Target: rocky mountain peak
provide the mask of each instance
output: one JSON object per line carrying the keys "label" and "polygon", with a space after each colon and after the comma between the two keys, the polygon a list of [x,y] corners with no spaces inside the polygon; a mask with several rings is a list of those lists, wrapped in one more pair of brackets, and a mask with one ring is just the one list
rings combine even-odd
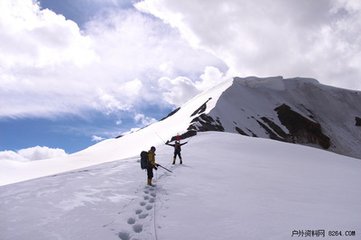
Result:
{"label": "rocky mountain peak", "polygon": [[[213,131],[222,131],[236,133],[252,137],[268,138],[281,141],[305,145],[324,149],[344,155],[361,158],[361,127],[361,105],[361,96],[360,92],[336,88],[320,84],[317,80],[309,78],[297,78],[285,79],[281,77],[260,78],[254,77],[241,78],[235,77],[231,85],[216,99],[209,98],[190,115],[190,122],[187,130],[192,132]],[[207,104],[211,99],[217,102],[210,108]]]}

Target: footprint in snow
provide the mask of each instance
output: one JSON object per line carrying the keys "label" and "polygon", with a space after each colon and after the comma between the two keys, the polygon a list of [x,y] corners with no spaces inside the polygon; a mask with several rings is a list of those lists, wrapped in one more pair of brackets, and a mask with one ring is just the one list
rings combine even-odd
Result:
{"label": "footprint in snow", "polygon": [[125,232],[120,232],[118,235],[118,237],[122,240],[130,240],[130,236],[129,233]]}
{"label": "footprint in snow", "polygon": [[135,212],[137,215],[143,212],[142,211],[141,209],[137,209]]}
{"label": "footprint in snow", "polygon": [[139,224],[135,224],[134,226],[133,224],[133,231],[137,233],[139,233],[143,231],[143,225]]}
{"label": "footprint in snow", "polygon": [[151,205],[147,205],[146,208],[146,210],[150,210],[154,207]]}
{"label": "footprint in snow", "polygon": [[156,192],[155,194],[154,192],[150,194],[152,197],[156,197]]}
{"label": "footprint in snow", "polygon": [[140,214],[139,217],[139,219],[143,219],[147,217],[149,215],[146,213],[142,214]]}
{"label": "footprint in snow", "polygon": [[129,218],[127,222],[129,224],[134,224],[136,222],[135,218]]}
{"label": "footprint in snow", "polygon": [[154,198],[150,198],[149,201],[149,203],[154,203],[155,201],[155,199]]}
{"label": "footprint in snow", "polygon": [[148,200],[149,198],[149,196],[144,196],[144,200]]}
{"label": "footprint in snow", "polygon": [[140,202],[140,206],[142,206],[146,205],[146,202],[142,202],[144,201]]}

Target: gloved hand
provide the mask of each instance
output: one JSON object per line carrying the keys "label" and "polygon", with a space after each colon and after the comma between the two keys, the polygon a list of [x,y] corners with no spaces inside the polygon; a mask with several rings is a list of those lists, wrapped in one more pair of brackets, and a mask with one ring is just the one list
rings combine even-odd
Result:
{"label": "gloved hand", "polygon": [[153,166],[153,167],[156,171],[158,169],[157,166]]}

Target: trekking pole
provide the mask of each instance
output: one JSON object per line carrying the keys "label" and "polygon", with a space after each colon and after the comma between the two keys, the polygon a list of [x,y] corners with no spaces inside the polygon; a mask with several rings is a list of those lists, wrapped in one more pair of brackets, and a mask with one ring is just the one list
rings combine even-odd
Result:
{"label": "trekking pole", "polygon": [[158,134],[157,132],[153,132],[163,141],[161,142],[166,143]]}
{"label": "trekking pole", "polygon": [[166,170],[167,171],[171,172],[172,174],[172,171],[166,168],[159,164],[156,165]]}

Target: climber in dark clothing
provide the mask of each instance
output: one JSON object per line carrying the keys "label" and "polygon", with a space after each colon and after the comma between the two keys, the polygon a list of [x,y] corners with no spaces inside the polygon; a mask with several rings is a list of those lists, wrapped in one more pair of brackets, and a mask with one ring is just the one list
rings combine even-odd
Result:
{"label": "climber in dark clothing", "polygon": [[173,164],[175,164],[176,156],[178,156],[180,160],[180,164],[182,164],[181,150],[181,146],[186,144],[189,142],[181,143],[179,141],[175,141],[175,144],[170,144],[168,140],[166,143],[166,145],[168,145],[174,147],[174,153]]}

